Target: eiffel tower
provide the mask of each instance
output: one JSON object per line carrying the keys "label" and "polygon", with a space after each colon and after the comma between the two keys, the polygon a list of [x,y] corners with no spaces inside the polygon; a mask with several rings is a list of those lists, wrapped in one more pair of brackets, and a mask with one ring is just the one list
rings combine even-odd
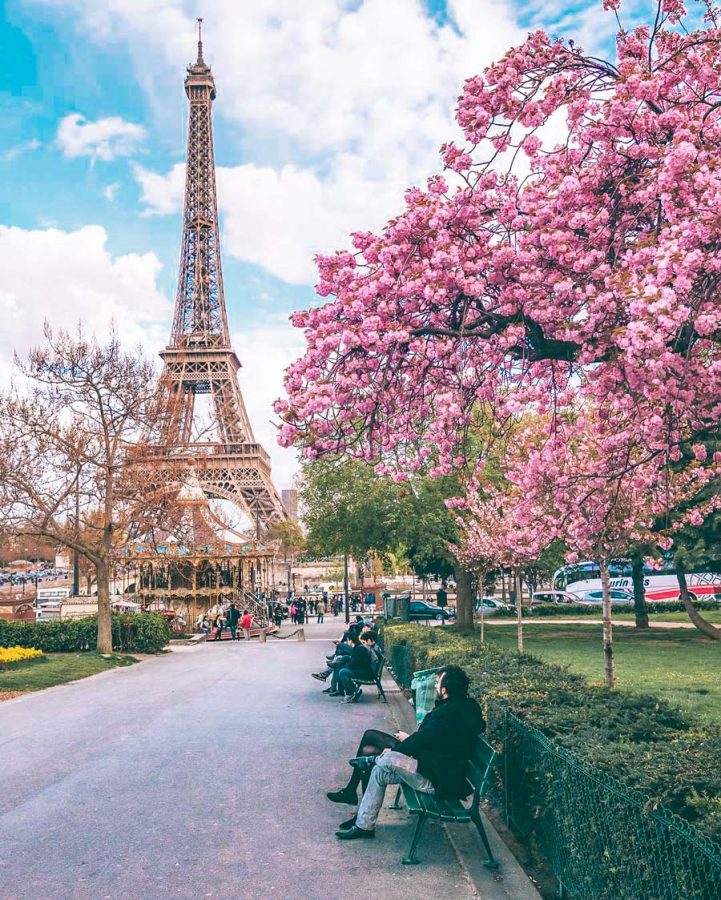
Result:
{"label": "eiffel tower", "polygon": [[[159,382],[161,417],[160,445],[149,449],[168,487],[180,487],[186,476],[197,480],[209,498],[230,500],[249,517],[257,531],[275,521],[288,518],[271,478],[270,457],[254,436],[237,378],[240,363],[230,343],[222,277],[212,127],[212,104],[217,92],[210,67],[204,62],[201,23],[198,19],[198,59],[186,69],[185,89],[189,102],[188,147],[181,257],[172,331],[168,346],[160,354],[165,365]],[[199,428],[197,402],[199,395],[207,395],[210,421]]]}

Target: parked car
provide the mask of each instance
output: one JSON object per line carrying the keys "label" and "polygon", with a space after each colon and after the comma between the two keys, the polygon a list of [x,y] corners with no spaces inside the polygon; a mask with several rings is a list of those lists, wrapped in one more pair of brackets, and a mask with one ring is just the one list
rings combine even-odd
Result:
{"label": "parked car", "polygon": [[491,614],[502,609],[509,609],[511,608],[509,604],[497,598],[489,596],[483,596],[485,597],[476,598],[475,605],[476,612],[480,612],[482,607],[484,615]]}
{"label": "parked car", "polygon": [[[576,602],[600,605],[603,601],[603,592],[600,590],[590,590],[573,595],[577,598]],[[610,590],[612,604],[629,604],[633,603],[633,596],[630,592],[619,589],[612,589]]]}
{"label": "parked car", "polygon": [[541,590],[533,593],[531,600],[531,605],[535,606],[539,604],[552,603],[579,603],[578,595],[565,591]]}
{"label": "parked car", "polygon": [[455,610],[448,608],[442,608],[427,601],[419,600],[411,600],[409,604],[409,618],[413,621],[438,619],[444,621],[454,616]]}

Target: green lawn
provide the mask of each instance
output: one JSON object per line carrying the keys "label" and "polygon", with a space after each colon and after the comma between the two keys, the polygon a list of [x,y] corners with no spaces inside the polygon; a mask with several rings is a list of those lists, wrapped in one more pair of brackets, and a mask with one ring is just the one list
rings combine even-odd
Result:
{"label": "green lawn", "polygon": [[[681,623],[690,623],[690,620],[685,612],[662,612],[664,613],[652,614],[648,617],[651,623],[658,621],[669,621]],[[705,620],[714,624],[721,624],[721,610],[715,609],[713,610],[703,610],[699,613]],[[614,619],[623,620],[629,620],[633,621],[635,617],[633,613],[626,612],[622,613],[617,613],[614,609],[613,616]]]}
{"label": "green lawn", "polygon": [[[680,611],[673,613],[651,613],[648,618],[651,623],[656,622],[677,622],[690,623],[691,621],[684,611]],[[711,622],[715,625],[721,625],[721,609],[702,609],[701,614],[707,622]],[[632,612],[619,612],[617,608],[613,609],[613,618],[623,622],[633,622],[636,617]],[[536,607],[533,611],[533,617],[543,618],[543,607]],[[586,618],[581,616],[569,609],[568,614],[568,618]],[[601,619],[601,608],[599,605],[598,610],[598,618]],[[553,617],[558,619],[558,613]]]}
{"label": "green lawn", "polygon": [[45,688],[87,677],[116,667],[129,665],[136,661],[133,656],[114,654],[106,658],[94,652],[82,653],[48,653],[44,661],[31,661],[19,667],[0,672],[0,693],[19,691],[24,692],[41,690]]}
{"label": "green lawn", "polygon": [[[619,688],[634,692],[655,694],[701,720],[721,722],[721,643],[706,638],[696,630],[678,629],[639,631],[623,627],[614,631],[617,684]],[[547,661],[565,666],[594,683],[602,683],[603,677],[601,625],[568,625],[524,622],[524,650]],[[513,651],[517,646],[516,625],[503,623],[486,629],[487,639]]]}

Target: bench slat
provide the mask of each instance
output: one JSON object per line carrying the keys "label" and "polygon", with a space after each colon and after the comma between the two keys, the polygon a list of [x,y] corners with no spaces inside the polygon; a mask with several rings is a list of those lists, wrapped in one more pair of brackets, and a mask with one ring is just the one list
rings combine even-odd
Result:
{"label": "bench slat", "polygon": [[458,800],[439,800],[432,795],[421,792],[404,783],[402,787],[403,793],[409,812],[417,815],[422,813],[432,818],[450,822],[458,822],[463,823],[471,820],[468,812]]}
{"label": "bench slat", "polygon": [[483,795],[486,789],[490,773],[496,760],[497,754],[493,747],[483,739],[479,738],[468,766],[468,779],[481,796]]}

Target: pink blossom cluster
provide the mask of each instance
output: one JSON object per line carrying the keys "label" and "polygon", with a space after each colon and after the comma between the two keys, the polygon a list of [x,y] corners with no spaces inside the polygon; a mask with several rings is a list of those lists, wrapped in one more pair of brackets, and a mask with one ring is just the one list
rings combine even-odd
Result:
{"label": "pink blossom cluster", "polygon": [[[442,155],[456,188],[439,175],[405,193],[405,209],[379,233],[356,232],[352,250],[318,258],[321,306],[294,314],[293,323],[306,332],[306,354],[286,370],[287,398],[274,406],[283,421],[279,442],[303,446],[310,457],[336,452],[374,462],[380,472],[446,474],[476,464],[465,455],[481,407],[499,420],[531,410],[552,423],[546,442],[524,461],[531,481],[541,471],[570,469],[579,444],[560,435],[559,420],[570,410],[590,406],[604,430],[595,436],[600,479],[611,479],[613,466],[626,466],[623,448],[630,448],[661,473],[681,457],[681,443],[695,440],[701,454],[708,436],[717,434],[721,403],[721,101],[721,30],[712,7],[696,30],[679,2],[663,0],[656,25],[618,32],[616,62],[603,62],[539,31],[465,85],[456,113],[468,146],[443,145]],[[560,111],[567,121],[567,140],[549,147],[543,126]],[[606,517],[607,502],[599,499],[595,511],[584,505],[593,523]],[[520,152],[531,171],[522,177],[513,169]],[[522,474],[513,467],[521,495],[528,490]],[[589,552],[579,532],[572,537],[581,552]]]}
{"label": "pink blossom cluster", "polygon": [[470,568],[506,566],[522,568],[536,560],[554,539],[560,539],[570,548],[569,563],[585,557],[599,561],[626,556],[634,542],[667,551],[673,547],[673,534],[687,524],[701,524],[705,516],[720,505],[718,494],[704,489],[721,474],[721,458],[708,460],[694,448],[694,459],[675,469],[668,467],[664,453],[650,454],[643,447],[626,444],[626,429],[617,429],[594,410],[563,421],[556,421],[551,433],[537,425],[523,429],[508,444],[500,464],[502,481],[491,484],[483,482],[464,499],[465,514],[458,520],[464,535],[458,558]]}

